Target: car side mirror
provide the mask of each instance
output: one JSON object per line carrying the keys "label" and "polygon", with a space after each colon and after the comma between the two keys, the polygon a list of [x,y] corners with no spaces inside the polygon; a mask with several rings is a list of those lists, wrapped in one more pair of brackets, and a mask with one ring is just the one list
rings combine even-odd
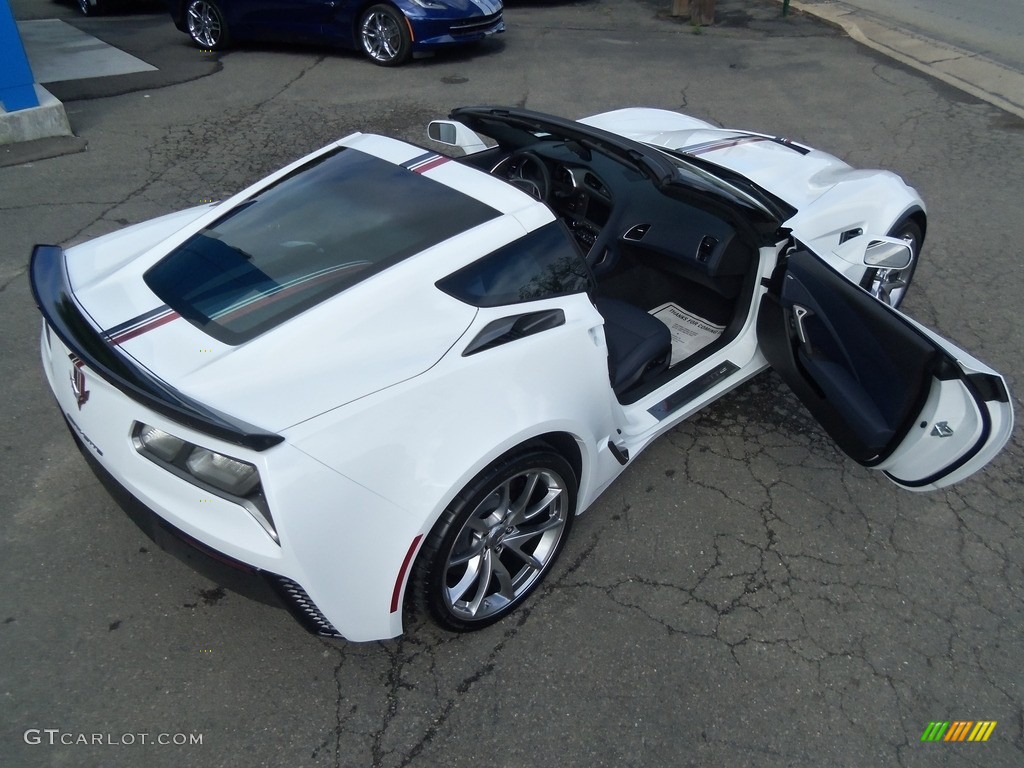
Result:
{"label": "car side mirror", "polygon": [[908,268],[913,263],[913,251],[905,241],[896,238],[874,235],[860,235],[841,244],[833,251],[837,256],[850,263],[868,266],[873,268],[899,270]]}
{"label": "car side mirror", "polygon": [[434,141],[449,146],[461,148],[467,154],[472,154],[484,150],[487,146],[482,138],[463,124],[448,120],[432,121],[427,126],[427,137]]}
{"label": "car side mirror", "polygon": [[890,238],[883,240],[874,240],[867,246],[864,256],[864,262],[867,266],[887,269],[900,270],[905,269],[910,266],[913,260],[913,252],[910,246],[904,241]]}

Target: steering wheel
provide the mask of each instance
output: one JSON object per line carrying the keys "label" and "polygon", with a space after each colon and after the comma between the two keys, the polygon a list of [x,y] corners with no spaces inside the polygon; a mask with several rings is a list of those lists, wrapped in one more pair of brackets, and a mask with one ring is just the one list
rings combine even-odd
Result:
{"label": "steering wheel", "polygon": [[522,150],[514,153],[496,165],[492,172],[503,177],[510,183],[540,201],[546,202],[550,194],[552,188],[550,171],[542,159],[533,152]]}

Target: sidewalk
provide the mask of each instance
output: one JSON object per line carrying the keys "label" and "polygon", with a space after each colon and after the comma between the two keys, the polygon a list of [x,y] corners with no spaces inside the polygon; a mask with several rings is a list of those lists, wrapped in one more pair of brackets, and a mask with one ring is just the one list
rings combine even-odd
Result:
{"label": "sidewalk", "polygon": [[59,19],[21,21],[17,23],[23,44],[36,81],[43,84],[96,77],[105,77],[156,70],[157,68]]}
{"label": "sidewalk", "polygon": [[37,160],[85,150],[86,142],[74,136],[62,102],[49,90],[41,85],[82,79],[99,78],[156,70],[157,68],[58,19],[17,21],[18,31],[33,74],[40,103],[39,107],[13,112],[0,111],[0,167]]}
{"label": "sidewalk", "polygon": [[[197,55],[184,36],[175,28],[166,14],[140,13],[126,16],[103,16],[93,19],[70,14],[60,19],[20,19],[16,22],[37,84],[42,83],[56,104],[115,96],[128,92],[161,88],[202,77],[219,70],[221,66],[218,55]],[[34,138],[25,133],[25,140],[9,143],[0,142],[0,168],[84,150],[87,142],[71,135],[73,124],[58,138]],[[7,124],[20,118],[17,113],[0,114],[0,138],[8,128]]]}
{"label": "sidewalk", "polygon": [[1015,70],[947,43],[938,41],[885,22],[870,14],[843,3],[830,0],[791,0],[789,8],[811,15],[840,27],[854,40],[1012,114],[1024,119],[1024,74]]}

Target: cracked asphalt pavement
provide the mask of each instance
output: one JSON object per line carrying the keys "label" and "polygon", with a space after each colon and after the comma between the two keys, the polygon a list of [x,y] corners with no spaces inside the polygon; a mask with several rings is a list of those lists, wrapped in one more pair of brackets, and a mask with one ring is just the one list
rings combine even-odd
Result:
{"label": "cracked asphalt pavement", "polygon": [[[214,580],[156,547],[115,504],[76,452],[49,394],[38,361],[38,319],[24,274],[34,242],[70,244],[237,189],[337,136],[364,129],[422,142],[425,122],[463,103],[508,103],[577,117],[628,104],[679,109],[722,125],[770,131],[834,152],[856,166],[890,168],[914,183],[929,204],[930,226],[923,258],[904,309],[1007,374],[1018,407],[1024,390],[1019,232],[1024,179],[1024,122],[865,50],[799,13],[782,20],[774,2],[719,0],[722,25],[700,31],[666,16],[667,3],[638,0],[527,3],[509,0],[507,34],[475,50],[386,71],[344,51],[253,45],[210,59],[160,17],[126,15],[74,23],[141,56],[160,50],[162,78],[121,79],[107,96],[96,82],[61,84],[61,96],[86,152],[0,169],[0,363],[6,394],[2,412],[0,650],[0,764],[12,766],[481,766],[1019,766],[1024,764],[1024,537],[1021,433],[981,475],[941,493],[908,494],[841,456],[773,374],[762,376],[656,442],[579,521],[558,566],[522,611],[483,632],[458,636],[421,624],[394,641],[356,645],[307,635],[285,611]],[[122,739],[123,734],[201,734],[202,744],[182,745],[26,743],[28,728]],[[986,743],[921,743],[921,733],[934,720],[994,720],[999,723]]]}

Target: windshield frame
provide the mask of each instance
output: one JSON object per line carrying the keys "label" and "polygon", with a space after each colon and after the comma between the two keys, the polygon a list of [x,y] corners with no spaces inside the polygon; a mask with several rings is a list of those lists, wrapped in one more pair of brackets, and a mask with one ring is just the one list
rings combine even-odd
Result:
{"label": "windshield frame", "polygon": [[[682,151],[654,145],[645,145],[668,156],[677,166],[681,172],[685,171],[695,177],[698,183],[710,182],[714,191],[732,198],[736,201],[756,208],[781,223],[787,220],[798,212],[795,208],[746,177],[712,162],[699,158]],[[737,182],[743,183],[742,188]]]}

